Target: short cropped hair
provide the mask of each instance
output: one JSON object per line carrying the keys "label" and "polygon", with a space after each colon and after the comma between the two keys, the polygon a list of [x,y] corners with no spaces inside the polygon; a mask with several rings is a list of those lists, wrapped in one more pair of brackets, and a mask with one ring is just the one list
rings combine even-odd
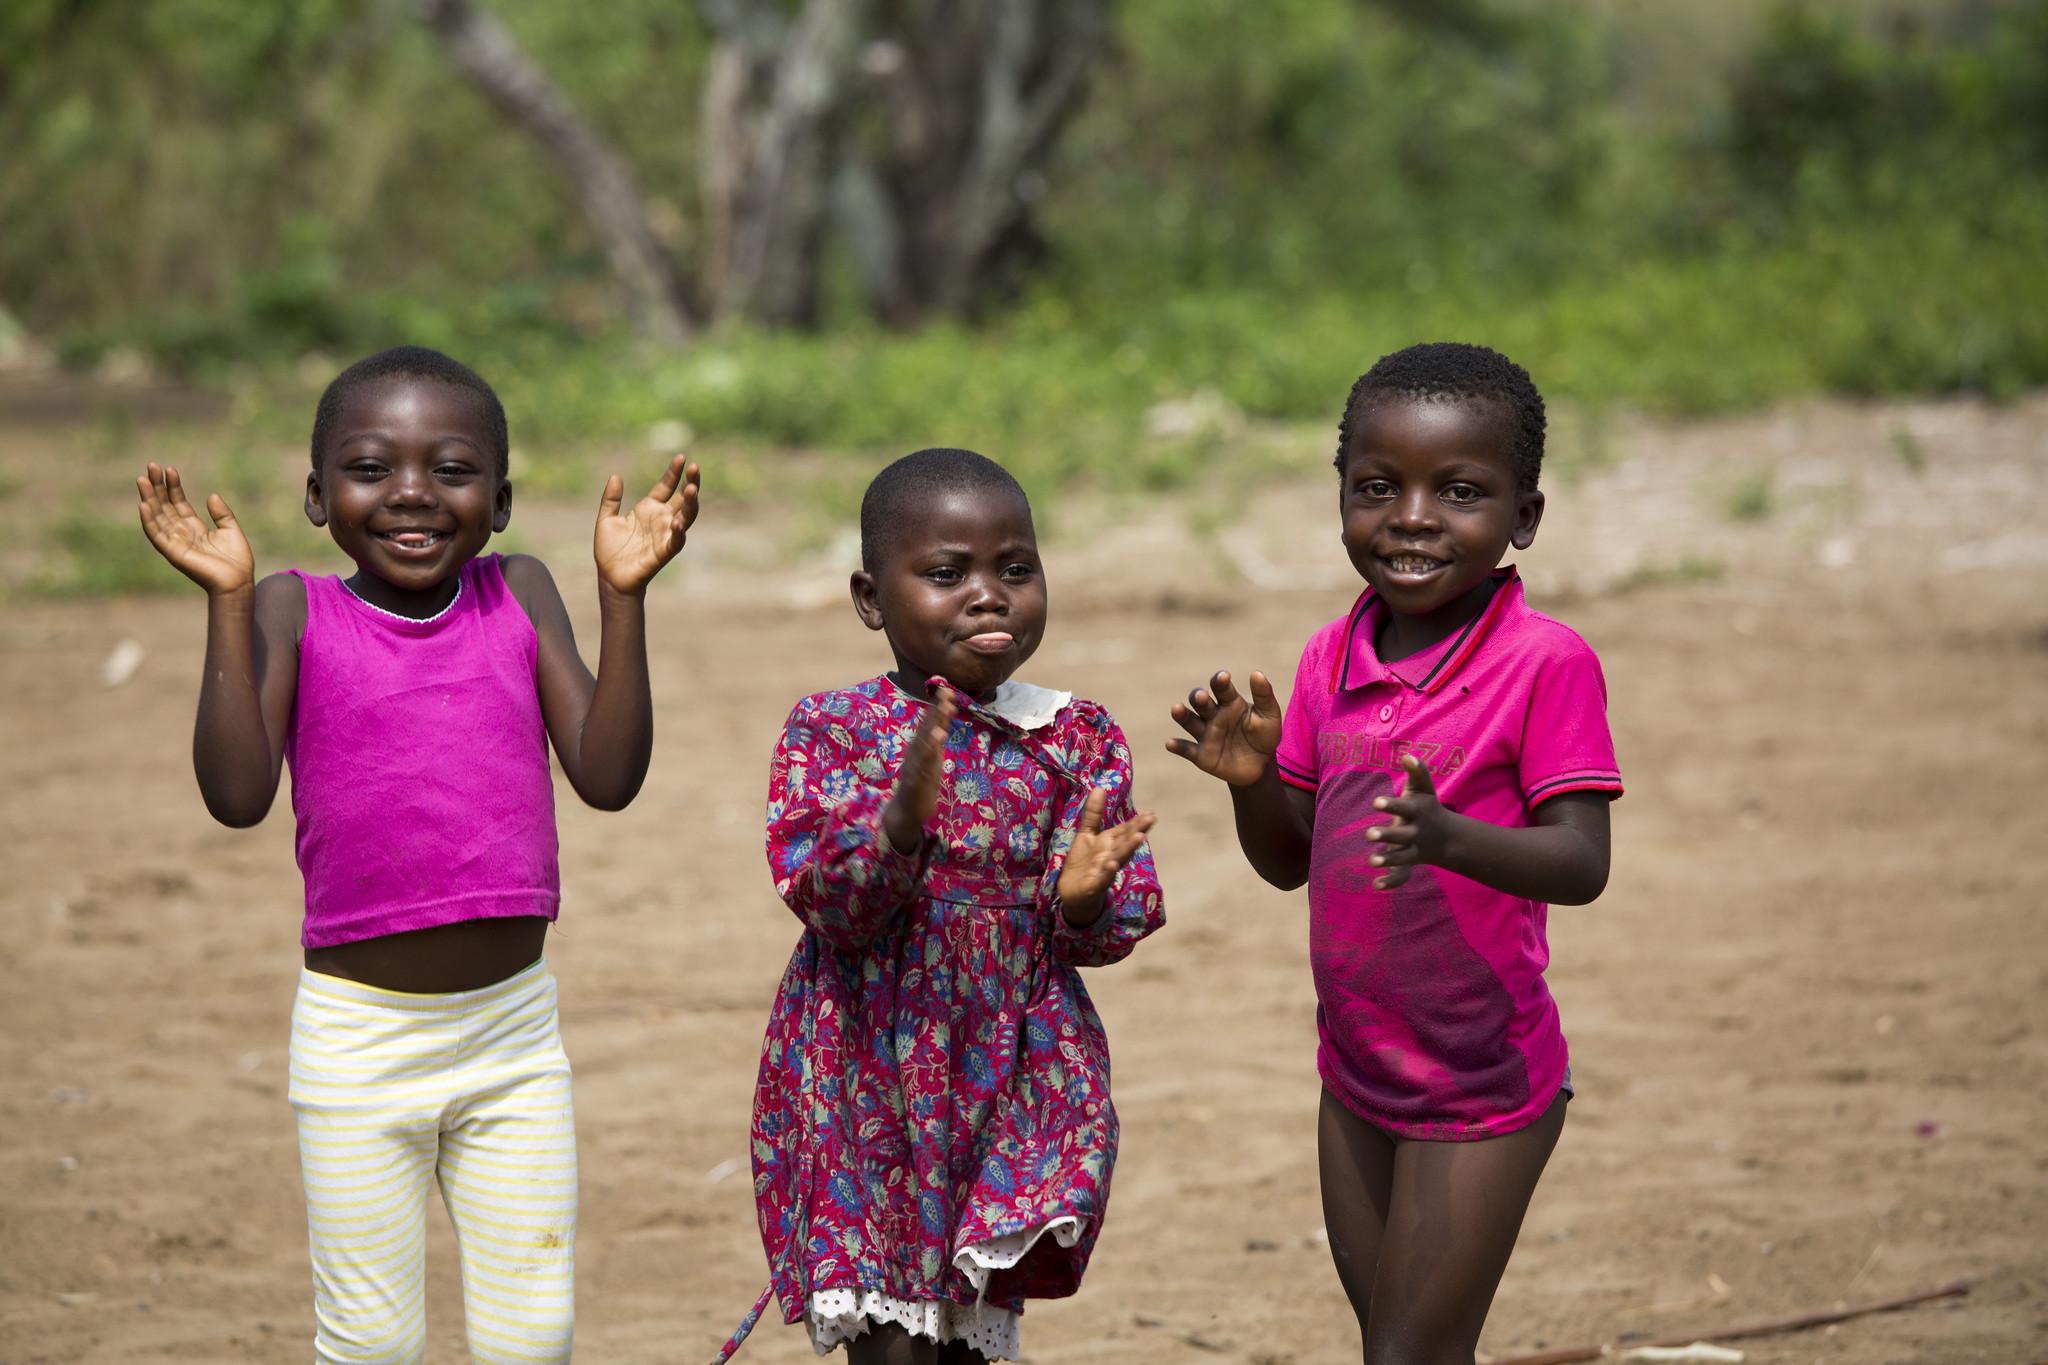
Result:
{"label": "short cropped hair", "polygon": [[1415,345],[1382,357],[1353,384],[1341,421],[1335,464],[1341,475],[1353,436],[1365,415],[1390,401],[1405,400],[1490,402],[1502,405],[1512,422],[1510,454],[1519,493],[1531,493],[1537,489],[1544,452],[1546,421],[1545,403],[1526,370],[1502,354],[1482,346],[1449,341]]}
{"label": "short cropped hair", "polygon": [[381,380],[396,378],[429,380],[450,386],[466,396],[483,422],[493,447],[497,475],[502,480],[509,471],[509,435],[503,406],[489,383],[468,367],[438,351],[421,346],[403,345],[375,353],[348,366],[327,386],[319,401],[309,449],[314,470],[318,471],[323,451],[348,397],[358,389]]}
{"label": "short cropped hair", "polygon": [[1029,502],[1020,484],[999,464],[976,452],[954,448],[927,448],[901,457],[878,473],[867,488],[860,509],[861,558],[863,570],[873,573],[915,503],[938,493],[959,491],[1010,494],[1024,501],[1028,512]]}

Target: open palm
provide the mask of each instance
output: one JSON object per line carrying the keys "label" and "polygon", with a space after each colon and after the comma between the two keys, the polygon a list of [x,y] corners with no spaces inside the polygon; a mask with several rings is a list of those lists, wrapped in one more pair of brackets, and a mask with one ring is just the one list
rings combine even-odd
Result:
{"label": "open palm", "polygon": [[1127,821],[1107,829],[1103,828],[1108,792],[1097,787],[1087,794],[1069,850],[1056,885],[1056,893],[1070,905],[1091,904],[1100,898],[1145,841],[1146,834],[1157,821],[1153,812],[1140,812]]}
{"label": "open palm", "polygon": [[1192,739],[1170,738],[1165,746],[1200,769],[1239,787],[1259,781],[1278,747],[1282,729],[1282,710],[1269,680],[1260,672],[1250,674],[1250,697],[1237,691],[1227,670],[1217,672],[1207,689],[1195,688],[1185,704],[1175,704],[1170,715]]}
{"label": "open palm", "polygon": [[698,510],[700,478],[698,466],[678,454],[652,489],[631,508],[622,511],[623,483],[617,474],[610,476],[605,487],[594,535],[594,553],[601,582],[619,592],[638,592],[682,548]]}
{"label": "open palm", "polygon": [[214,525],[208,526],[187,499],[177,469],[151,462],[137,481],[140,519],[144,532],[156,550],[181,572],[212,594],[225,594],[254,586],[254,555],[249,543],[224,500],[217,494],[209,495],[205,505]]}

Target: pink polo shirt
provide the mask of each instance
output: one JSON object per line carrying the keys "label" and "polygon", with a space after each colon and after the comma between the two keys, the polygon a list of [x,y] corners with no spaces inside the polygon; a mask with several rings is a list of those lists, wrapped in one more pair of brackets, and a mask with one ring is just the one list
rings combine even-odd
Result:
{"label": "pink polo shirt", "polygon": [[1501,826],[1529,826],[1538,803],[1566,792],[1623,790],[1606,721],[1605,684],[1594,652],[1574,631],[1528,608],[1515,570],[1498,570],[1493,598],[1463,631],[1421,654],[1389,664],[1379,660],[1373,644],[1386,609],[1368,588],[1350,612],[1314,635],[1303,651],[1276,759],[1282,779],[1316,795],[1309,886],[1311,963],[1318,996],[1319,1074],[1351,1111],[1396,1136],[1467,1141],[1516,1131],[1544,1113],[1565,1081],[1568,1059],[1557,1010],[1541,976],[1548,960],[1545,904],[1510,896],[1443,869],[1419,866],[1399,889],[1377,891],[1365,831],[1388,820],[1371,802],[1402,789],[1400,758],[1412,752],[1429,764],[1440,800],[1460,813]]}

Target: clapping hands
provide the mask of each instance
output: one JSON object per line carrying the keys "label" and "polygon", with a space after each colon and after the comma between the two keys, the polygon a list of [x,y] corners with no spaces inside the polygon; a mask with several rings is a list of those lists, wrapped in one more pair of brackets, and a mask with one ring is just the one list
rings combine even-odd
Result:
{"label": "clapping hands", "polygon": [[1450,813],[1438,798],[1429,769],[1421,759],[1410,753],[1400,759],[1407,778],[1401,796],[1375,798],[1374,807],[1392,817],[1391,823],[1367,829],[1366,839],[1386,845],[1385,851],[1370,856],[1370,866],[1392,869],[1374,880],[1376,889],[1392,889],[1407,883],[1415,866],[1442,863]]}
{"label": "clapping hands", "polygon": [[1117,875],[1143,845],[1147,833],[1156,822],[1156,814],[1145,810],[1119,825],[1103,829],[1108,792],[1100,787],[1092,789],[1085,799],[1072,842],[1055,888],[1070,922],[1088,923],[1097,916],[1100,902]]}
{"label": "clapping hands", "polygon": [[940,686],[937,697],[920,721],[907,747],[883,821],[886,834],[899,853],[913,853],[922,840],[924,827],[936,813],[945,745],[959,707],[951,691]]}

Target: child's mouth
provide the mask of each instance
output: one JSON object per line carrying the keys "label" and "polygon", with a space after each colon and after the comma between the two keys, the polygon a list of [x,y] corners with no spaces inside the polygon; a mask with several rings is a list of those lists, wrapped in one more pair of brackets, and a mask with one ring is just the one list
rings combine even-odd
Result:
{"label": "child's mouth", "polygon": [[1014,647],[1015,641],[1014,636],[1006,632],[984,632],[966,638],[962,643],[969,649],[977,653],[992,655],[1003,653]]}
{"label": "child's mouth", "polygon": [[1425,576],[1443,566],[1444,562],[1430,557],[1414,554],[1382,556],[1382,561],[1396,576],[1406,578],[1417,578]]}
{"label": "child's mouth", "polygon": [[378,536],[385,544],[399,551],[411,553],[424,553],[432,550],[449,537],[446,532],[427,530],[381,531]]}

